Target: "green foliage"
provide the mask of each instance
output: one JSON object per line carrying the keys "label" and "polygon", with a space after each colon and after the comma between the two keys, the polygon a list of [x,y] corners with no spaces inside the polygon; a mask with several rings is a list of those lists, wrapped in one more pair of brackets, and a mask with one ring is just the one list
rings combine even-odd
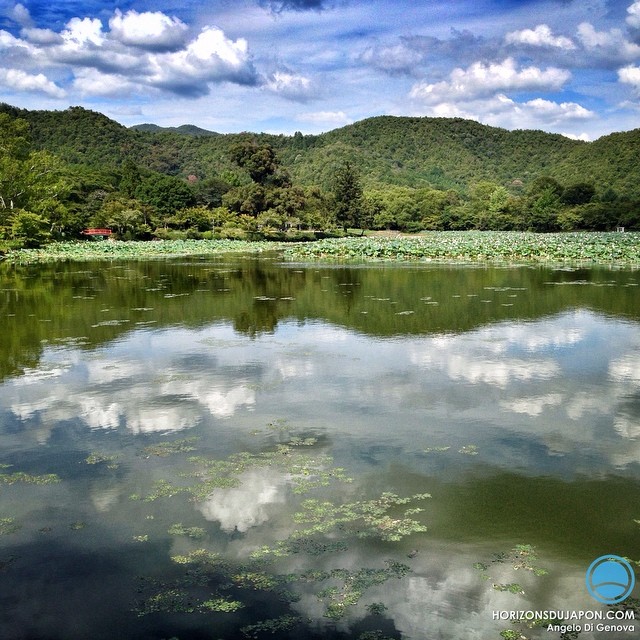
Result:
{"label": "green foliage", "polygon": [[167,457],[173,454],[191,452],[196,450],[194,443],[198,440],[197,436],[188,438],[171,441],[163,441],[153,445],[150,445],[144,448],[143,453],[146,457],[154,456],[161,457]]}
{"label": "green foliage", "polygon": [[301,618],[293,615],[285,615],[280,617],[261,621],[253,624],[244,626],[240,630],[244,637],[254,639],[258,638],[262,633],[267,632],[271,635],[281,631],[288,631],[292,629],[301,622]]}
{"label": "green foliage", "polygon": [[0,518],[0,536],[12,534],[21,529],[21,525],[15,522],[14,518],[8,517],[10,518]]}
{"label": "green foliage", "polygon": [[[27,111],[0,104],[0,138],[0,240],[36,246],[50,239],[77,238],[86,226],[108,226],[124,239],[178,238],[172,231],[184,231],[185,238],[211,238],[305,240],[340,229],[369,228],[414,232],[424,230],[525,230],[529,231],[640,229],[640,167],[636,161],[640,140],[638,131],[614,134],[589,144],[538,131],[507,131],[456,118],[371,118],[318,136],[250,134],[220,135],[187,126],[173,129],[145,126],[131,131],[100,114],[77,107],[61,112]],[[22,221],[12,230],[16,209],[42,216],[42,229]]]}
{"label": "green foliage", "polygon": [[176,523],[171,526],[168,530],[169,535],[181,536],[185,536],[194,539],[201,539],[205,537],[206,533],[205,529],[200,527],[185,527],[180,523]]}
{"label": "green foliage", "polygon": [[608,264],[640,264],[640,246],[638,233],[579,233],[539,234],[516,232],[432,232],[409,238],[390,238],[378,237],[326,239],[308,244],[302,244],[285,248],[285,256],[294,261],[315,260],[353,262],[384,261],[448,261],[508,263],[521,262]]}
{"label": "green foliage", "polygon": [[19,210],[13,214],[11,222],[11,232],[10,237],[18,242],[26,248],[35,248],[39,247],[46,242],[50,235],[48,230],[49,224],[47,220],[40,215],[26,211]]}
{"label": "green foliage", "polygon": [[47,485],[59,483],[60,479],[56,474],[34,475],[19,471],[18,472],[8,473],[0,473],[0,484],[12,485],[18,483],[41,485]]}
{"label": "green foliage", "polygon": [[346,162],[337,169],[334,175],[332,192],[334,204],[334,214],[337,224],[345,229],[345,233],[348,227],[355,228],[364,228],[363,205],[363,193],[358,173],[354,167],[348,162]]}

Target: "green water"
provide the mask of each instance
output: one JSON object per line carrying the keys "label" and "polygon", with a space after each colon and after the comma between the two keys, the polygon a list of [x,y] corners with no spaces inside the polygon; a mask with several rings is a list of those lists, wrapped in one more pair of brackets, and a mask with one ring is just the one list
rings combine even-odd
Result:
{"label": "green water", "polygon": [[[640,274],[634,270],[458,267],[450,266],[324,266],[282,263],[276,255],[264,258],[216,258],[7,267],[0,270],[0,463],[0,539],[0,637],[6,640],[287,638],[497,639],[509,623],[493,619],[494,610],[549,609],[607,611],[585,591],[584,571],[596,557],[609,553],[640,560],[640,369]],[[636,634],[583,632],[579,638],[634,638]],[[517,545],[533,545],[536,557],[523,558],[510,552]],[[530,638],[558,638],[560,634],[518,627]],[[517,583],[524,594],[499,588]],[[399,496],[381,506],[384,492]]]}

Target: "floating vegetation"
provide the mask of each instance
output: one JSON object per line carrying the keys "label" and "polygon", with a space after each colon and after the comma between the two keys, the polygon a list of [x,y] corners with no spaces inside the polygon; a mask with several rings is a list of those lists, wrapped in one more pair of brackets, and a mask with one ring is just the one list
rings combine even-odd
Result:
{"label": "floating vegetation", "polygon": [[[0,484],[12,485],[18,483],[41,485],[47,485],[59,483],[61,479],[55,474],[33,475],[18,471],[19,472],[7,473],[0,473]],[[8,469],[11,465],[0,465],[0,468]]]}
{"label": "floating vegetation", "polygon": [[139,542],[146,542],[150,539],[149,538],[148,534],[144,534],[142,535],[135,535],[133,536],[133,540]]}
{"label": "floating vegetation", "polygon": [[52,243],[38,249],[23,249],[9,252],[3,259],[8,262],[24,264],[64,261],[144,259],[174,256],[190,256],[226,253],[261,253],[265,251],[271,251],[285,245],[274,242],[267,242],[232,240],[162,240],[154,242],[134,241],[85,242],[60,242]]}
{"label": "floating vegetation", "polygon": [[106,467],[113,470],[118,468],[119,464],[114,461],[120,456],[116,455],[110,455],[104,454],[97,452],[93,452],[85,459],[85,463],[91,465],[95,465],[103,463],[106,463]]}
{"label": "floating vegetation", "polygon": [[12,534],[21,529],[21,525],[15,522],[15,519],[11,517],[7,518],[0,518],[0,536]]}
{"label": "floating vegetation", "polygon": [[[379,585],[393,578],[400,579],[412,570],[408,566],[391,560],[385,561],[386,568],[382,569],[363,568],[354,572],[344,569],[336,569],[329,572],[321,572],[317,579],[322,580],[338,579],[340,586],[329,586],[318,593],[318,598],[326,603],[325,617],[335,620],[341,619],[350,608],[358,604],[364,592],[371,587]],[[376,603],[376,607],[381,612],[380,603]]]}
{"label": "floating vegetation", "polygon": [[[478,562],[473,565],[475,569],[479,571],[483,580],[488,581],[493,580],[488,571],[492,565],[509,564],[514,571],[523,569],[538,577],[546,575],[548,571],[537,564],[538,560],[534,546],[520,543],[507,552],[495,553],[489,562]],[[492,588],[496,591],[505,592],[521,596],[525,594],[524,586],[516,582],[499,583],[493,581]],[[530,628],[537,627],[543,627],[550,623],[550,620],[542,619],[530,620],[523,618],[512,618],[511,622],[515,624],[523,624]],[[527,640],[526,636],[516,629],[505,629],[499,635],[506,640]],[[559,619],[552,622],[561,622]]]}
{"label": "floating vegetation", "polygon": [[367,606],[367,611],[372,615],[383,615],[388,608],[385,604],[380,602],[372,603]]}
{"label": "floating vegetation", "polygon": [[400,505],[405,505],[413,501],[430,498],[430,494],[419,494],[406,498],[402,498],[392,493],[386,492],[376,499],[339,505],[326,501],[321,502],[314,499],[305,500],[302,504],[303,511],[295,514],[294,520],[299,523],[308,523],[314,526],[297,533],[303,536],[329,532],[340,526],[342,528],[349,526],[359,538],[376,537],[388,541],[397,541],[412,533],[425,532],[426,527],[409,516],[422,512],[421,508],[406,509],[397,519],[388,514],[391,508]]}
{"label": "floating vegetation", "polygon": [[312,447],[317,441],[313,438],[294,438],[285,444],[278,444],[274,450],[260,453],[241,452],[222,460],[213,460],[202,457],[192,457],[188,460],[196,468],[193,472],[181,474],[185,477],[197,479],[198,483],[190,485],[180,485],[164,480],[156,482],[152,492],[143,499],[148,502],[161,498],[171,497],[181,493],[187,493],[196,501],[206,500],[215,489],[237,487],[241,482],[242,474],[254,468],[275,468],[286,474],[294,493],[305,493],[315,488],[327,486],[333,481],[351,482],[342,468],[331,467],[332,459],[325,455],[313,456],[302,453],[301,449]]}
{"label": "floating vegetation", "polygon": [[155,456],[160,457],[167,457],[174,454],[181,453],[191,452],[196,450],[196,447],[192,445],[200,438],[197,437],[192,437],[173,441],[165,441],[152,445],[148,446],[143,449],[143,454],[147,457]]}
{"label": "floating vegetation", "polygon": [[427,232],[411,237],[396,238],[366,237],[356,238],[324,239],[316,242],[295,244],[284,248],[285,258],[298,261],[311,260],[356,262],[373,261],[423,261],[517,263],[545,263],[640,264],[640,233],[603,233],[585,232],[540,234],[524,232],[454,231],[450,232]]}
{"label": "floating vegetation", "polygon": [[257,639],[261,633],[267,632],[271,634],[281,631],[289,631],[301,622],[301,617],[292,615],[285,615],[277,618],[269,619],[258,622],[254,624],[244,626],[239,630],[246,638]]}
{"label": "floating vegetation", "polygon": [[[255,599],[251,592],[272,593],[283,607],[295,602],[302,597],[290,588],[292,584],[318,585],[316,596],[324,605],[324,616],[332,620],[339,620],[361,601],[367,591],[392,579],[400,579],[411,571],[410,567],[392,559],[385,560],[383,567],[317,569],[312,559],[324,555],[332,562],[340,562],[339,555],[349,550],[348,540],[371,537],[387,542],[398,541],[410,534],[426,531],[426,527],[413,517],[423,510],[410,504],[430,497],[427,493],[403,497],[386,492],[376,498],[342,504],[314,499],[304,499],[292,519],[295,528],[287,537],[256,549],[246,561],[226,559],[216,552],[203,548],[172,556],[171,561],[185,570],[182,574],[165,583],[148,577],[138,593],[145,594],[135,609],[139,615],[161,612],[206,613],[237,611],[245,601]],[[152,493],[143,499],[148,502],[182,493],[194,501],[206,500],[216,489],[235,487],[241,484],[243,474],[253,469],[274,468],[286,476],[292,492],[303,493],[336,482],[350,481],[342,468],[331,467],[332,459],[324,454],[312,456],[308,451],[318,444],[316,438],[291,436],[289,425],[281,421],[268,425],[267,433],[288,434],[288,441],[260,453],[242,452],[217,461],[194,455],[188,460],[194,469],[179,476],[198,480],[194,485],[177,484],[164,480],[155,483]],[[286,611],[283,615],[244,626],[239,631],[248,638],[290,630],[302,622],[298,616]],[[206,536],[206,529],[185,526],[181,521],[169,527],[168,534],[199,539]],[[297,555],[295,572],[280,574],[275,570],[278,560]],[[366,610],[373,615],[384,615],[386,604],[373,601]]]}
{"label": "floating vegetation", "polygon": [[[511,564],[514,570],[523,569],[531,572],[537,576],[542,576],[548,574],[547,570],[537,566],[538,557],[533,546],[524,544],[519,544],[514,547],[508,552],[502,552],[494,554],[490,564]],[[476,563],[473,567],[482,572],[486,573],[490,565],[483,563]]]}
{"label": "floating vegetation", "polygon": [[424,449],[423,450],[424,453],[439,452],[445,452],[447,451],[452,447],[448,446],[442,446],[438,447],[428,447]]}
{"label": "floating vegetation", "polygon": [[458,450],[458,452],[466,455],[478,455],[478,449],[477,445],[469,444],[471,445],[466,445],[462,447]]}
{"label": "floating vegetation", "polygon": [[69,526],[70,529],[76,531],[84,529],[87,525],[86,522],[82,521],[78,521],[71,523]]}
{"label": "floating vegetation", "polygon": [[185,536],[194,539],[203,539],[206,535],[206,529],[199,527],[185,527],[180,523],[176,523],[171,526],[168,530],[169,535],[180,536]]}

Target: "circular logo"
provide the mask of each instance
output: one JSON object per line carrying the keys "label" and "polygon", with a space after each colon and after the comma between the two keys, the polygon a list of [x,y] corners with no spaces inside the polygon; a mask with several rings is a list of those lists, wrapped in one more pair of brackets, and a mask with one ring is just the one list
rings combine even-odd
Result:
{"label": "circular logo", "polygon": [[586,573],[586,586],[591,596],[598,601],[605,604],[616,604],[627,598],[631,593],[635,585],[635,575],[632,567],[627,560],[619,556],[609,554],[601,556],[592,562]]}

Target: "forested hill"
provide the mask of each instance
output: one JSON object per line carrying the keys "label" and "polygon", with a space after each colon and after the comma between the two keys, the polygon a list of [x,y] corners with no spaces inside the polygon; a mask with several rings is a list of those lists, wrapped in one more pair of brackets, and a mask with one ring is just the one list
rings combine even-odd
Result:
{"label": "forested hill", "polygon": [[36,246],[51,239],[80,238],[86,228],[106,228],[121,238],[197,237],[302,239],[366,228],[407,231],[476,229],[548,231],[640,229],[640,130],[612,134],[589,143],[539,131],[498,129],[464,119],[378,116],[319,135],[275,135],[256,133],[219,134],[190,124],[168,129],[149,124],[127,128],[97,112],[74,106],[64,111],[28,111],[0,104],[0,254],[10,246]]}
{"label": "forested hill", "polygon": [[127,158],[145,168],[172,175],[185,176],[192,174],[201,177],[223,174],[235,170],[229,154],[230,147],[239,141],[250,140],[271,145],[296,183],[328,189],[336,167],[347,160],[359,170],[363,186],[368,189],[389,185],[465,190],[474,184],[488,180],[506,186],[521,182],[524,189],[539,176],[549,176],[565,184],[581,181],[592,182],[599,191],[609,189],[629,197],[640,196],[640,129],[610,135],[589,143],[573,140],[560,135],[530,130],[509,131],[457,118],[374,117],[320,135],[218,134],[189,124],[174,128],[141,125],[128,129],[100,114],[76,106],[63,111],[27,111],[0,104],[0,111],[30,122],[33,145],[59,155],[66,162],[104,168],[118,168]]}

